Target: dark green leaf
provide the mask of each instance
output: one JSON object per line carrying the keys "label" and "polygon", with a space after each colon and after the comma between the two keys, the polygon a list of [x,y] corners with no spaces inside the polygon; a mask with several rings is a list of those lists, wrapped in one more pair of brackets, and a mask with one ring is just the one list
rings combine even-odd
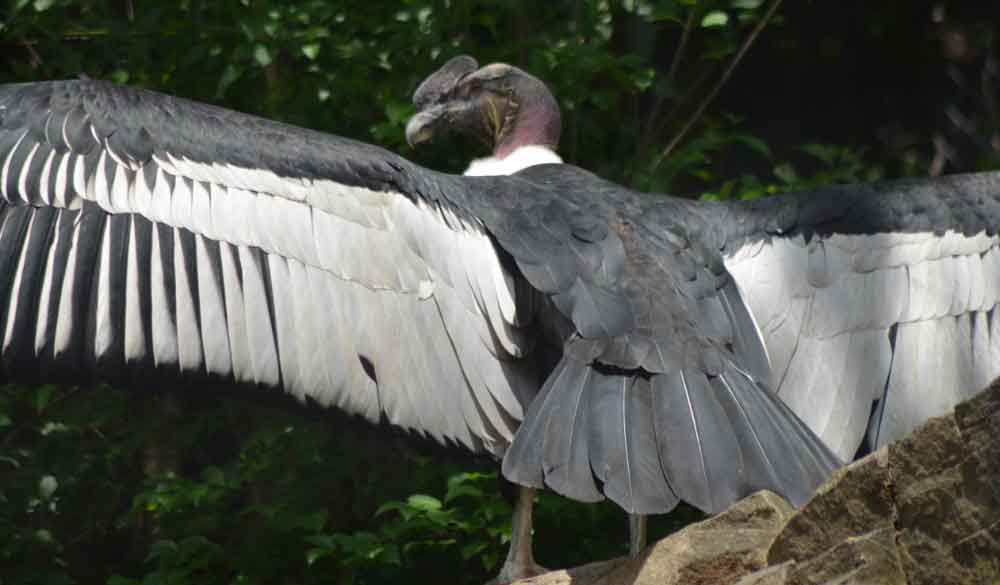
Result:
{"label": "dark green leaf", "polygon": [[740,142],[769,159],[771,158],[771,151],[769,146],[761,139],[755,136],[744,134],[739,134],[734,136],[735,139]]}
{"label": "dark green leaf", "polygon": [[442,502],[436,498],[428,495],[420,494],[413,494],[407,500],[407,504],[413,508],[426,511],[433,511],[440,510],[442,506]]}
{"label": "dark green leaf", "polygon": [[260,67],[267,67],[272,63],[273,59],[270,49],[263,45],[259,44],[254,47],[253,55],[255,60]]}
{"label": "dark green leaf", "polygon": [[728,17],[726,13],[718,10],[708,12],[702,19],[700,25],[704,28],[718,27],[725,26],[728,22]]}
{"label": "dark green leaf", "polygon": [[775,166],[773,171],[776,176],[785,183],[790,185],[798,182],[799,178],[797,173],[792,165],[788,163],[782,163],[776,166]]}
{"label": "dark green leaf", "polygon": [[56,392],[56,386],[51,385],[41,386],[35,393],[34,404],[36,413],[42,413],[54,397]]}

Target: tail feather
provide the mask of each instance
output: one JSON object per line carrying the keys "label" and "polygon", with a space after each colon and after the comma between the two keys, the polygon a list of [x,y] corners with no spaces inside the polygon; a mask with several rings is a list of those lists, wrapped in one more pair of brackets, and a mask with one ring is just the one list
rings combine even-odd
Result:
{"label": "tail feather", "polygon": [[588,440],[590,444],[590,463],[594,476],[602,483],[604,495],[631,513],[653,513],[674,507],[678,500],[666,484],[662,474],[648,408],[636,409],[637,405],[642,407],[644,389],[648,398],[648,383],[640,377],[624,375],[607,375],[598,373],[594,377],[594,383],[588,390],[590,413]]}
{"label": "tail feather", "polygon": [[745,467],[737,436],[706,375],[699,370],[689,368],[653,377],[653,412],[654,426],[665,476],[681,499],[706,512],[715,513],[750,492],[745,476]]}
{"label": "tail feather", "polygon": [[605,495],[631,513],[656,513],[666,509],[672,509],[680,500],[670,487],[663,473],[653,423],[652,395],[649,379],[643,376],[619,377],[623,381],[615,385],[621,391],[615,398],[621,405],[624,454],[623,464],[615,468],[618,473],[611,474],[604,485]]}
{"label": "tail feather", "polygon": [[550,401],[561,396],[565,391],[553,391],[554,388],[564,389],[568,386],[573,387],[564,380],[570,370],[561,362],[551,374],[531,404],[522,423],[515,434],[515,438],[505,454],[502,467],[502,473],[510,481],[528,487],[541,488],[545,485],[542,464],[542,452],[539,446],[543,445],[546,430],[552,420],[563,419],[559,416],[552,416]]}
{"label": "tail feather", "polygon": [[573,373],[565,379],[566,390],[552,400],[549,422],[542,449],[544,483],[556,492],[579,501],[592,502],[601,501],[603,497],[594,479],[590,461],[589,442],[586,437],[590,415],[586,393],[592,372],[590,368],[568,368]]}
{"label": "tail feather", "polygon": [[748,489],[754,491],[775,486],[784,486],[784,495],[796,505],[803,503],[815,487],[812,478],[823,475],[822,470],[816,468],[816,457],[809,447],[809,437],[803,437],[793,417],[769,411],[767,392],[755,392],[752,380],[744,377],[730,369],[711,381],[720,396],[728,397],[730,405],[729,417],[736,429],[747,470]]}
{"label": "tail feather", "polygon": [[547,486],[557,492],[580,501],[596,501],[604,495],[631,513],[667,513],[680,499],[713,514],[755,490],[770,489],[800,505],[840,462],[777,397],[731,363],[716,377],[694,367],[654,376],[640,371],[606,371],[566,355],[532,405],[505,458],[502,472],[513,482],[536,487]]}
{"label": "tail feather", "polygon": [[[795,437],[790,443],[800,445],[802,449],[796,452],[796,461],[805,468],[802,471],[804,477],[802,485],[809,485],[817,475],[826,478],[832,470],[841,466],[845,463],[818,438],[792,410],[773,392],[766,391],[759,393],[758,404],[766,415],[770,417],[773,426],[783,423],[792,423],[787,429],[788,435]],[[787,494],[788,499],[795,505],[800,505],[806,501],[815,487],[799,494]]]}

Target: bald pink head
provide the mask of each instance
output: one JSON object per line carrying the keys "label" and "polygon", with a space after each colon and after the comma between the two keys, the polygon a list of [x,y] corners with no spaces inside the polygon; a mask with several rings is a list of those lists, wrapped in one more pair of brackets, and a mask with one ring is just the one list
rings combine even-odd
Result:
{"label": "bald pink head", "polygon": [[556,151],[561,133],[561,117],[557,102],[552,94],[541,80],[515,67],[497,62],[478,69],[476,61],[467,55],[452,59],[425,80],[415,92],[413,100],[419,111],[407,124],[407,140],[412,146],[427,141],[443,131],[455,131],[472,136],[484,142],[497,158],[503,158],[522,146],[542,146]]}

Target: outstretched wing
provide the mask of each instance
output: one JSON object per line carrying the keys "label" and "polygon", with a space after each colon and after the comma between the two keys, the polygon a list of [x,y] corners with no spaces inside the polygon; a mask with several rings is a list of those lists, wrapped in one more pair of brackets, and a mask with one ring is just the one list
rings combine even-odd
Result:
{"label": "outstretched wing", "polygon": [[456,203],[464,186],[453,178],[427,171],[376,147],[155,93],[87,80],[0,86],[0,332],[5,375],[47,378],[60,371],[73,376],[129,377],[149,369],[285,389],[289,393],[476,450],[502,453],[540,383],[541,372],[532,359],[532,313],[523,300],[524,289],[507,271],[478,219]]}
{"label": "outstretched wing", "polygon": [[1000,225],[1000,174],[994,173],[830,188],[733,206],[726,263],[745,292],[767,346],[773,370],[771,381],[784,401],[842,457],[851,458],[867,436],[872,448],[900,438],[926,419],[941,414],[980,389],[1000,373],[1000,254],[997,230]]}
{"label": "outstretched wing", "polygon": [[[761,372],[767,373],[766,354],[738,290],[726,270],[702,208],[693,202],[635,193],[566,165],[532,167],[518,174],[535,183],[559,188],[534,192],[531,200],[511,201],[502,214],[476,210],[502,247],[510,253],[529,282],[548,297],[552,309],[542,316],[564,322],[565,353],[532,405],[504,461],[504,475],[521,484],[548,487],[576,499],[595,500],[608,497],[632,513],[663,513],[682,500],[713,513],[755,490],[771,489],[801,504],[840,462],[761,381]],[[492,198],[503,202],[503,192]]]}

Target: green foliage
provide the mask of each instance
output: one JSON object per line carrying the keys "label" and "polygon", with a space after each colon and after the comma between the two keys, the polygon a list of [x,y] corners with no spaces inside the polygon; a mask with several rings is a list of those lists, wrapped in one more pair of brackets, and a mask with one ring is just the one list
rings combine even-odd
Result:
{"label": "green foliage", "polygon": [[401,576],[417,574],[435,577],[431,581],[451,579],[460,567],[463,574],[490,573],[502,562],[503,546],[509,537],[511,507],[497,494],[495,473],[457,473],[448,478],[447,489],[443,499],[424,494],[411,494],[404,500],[391,500],[382,504],[374,514],[375,531],[361,531],[353,533],[317,534],[308,539],[315,546],[306,553],[310,564],[328,560],[336,562],[340,569],[341,580],[347,582],[383,582],[395,573]]}
{"label": "green foliage", "polygon": [[[104,446],[120,437],[103,435],[99,429],[110,429],[126,413],[114,402],[97,392],[93,400],[79,403],[73,399],[79,391],[48,386],[33,390],[7,385],[0,396],[0,411],[3,415],[0,427],[0,532],[0,582],[49,584],[77,582],[71,577],[69,566],[74,562],[72,545],[80,540],[98,538],[108,530],[116,508],[131,496],[120,489],[121,476],[113,472],[108,463],[113,458],[127,455],[128,448],[124,442],[115,442],[110,453]],[[63,457],[66,446],[73,456]]]}
{"label": "green foliage", "polygon": [[[434,1],[380,2],[294,2],[287,0],[164,3],[148,6],[110,5],[92,0],[46,0],[42,2],[15,2],[2,28],[9,44],[8,72],[0,71],[0,81],[72,77],[80,73],[160,90],[374,142],[395,150],[405,150],[404,123],[413,110],[408,98],[420,79],[447,57],[465,51],[483,61],[507,60],[534,72],[555,87],[565,114],[567,131],[562,150],[574,163],[646,189],[671,190],[671,172],[654,169],[658,152],[703,97],[707,86],[764,10],[756,0],[597,2],[552,5],[458,2],[448,8]],[[431,167],[459,170],[467,164],[467,150],[443,145],[415,155]],[[657,45],[686,36],[676,59],[662,59]],[[533,20],[523,19],[527,8]]]}
{"label": "green foliage", "polygon": [[[749,200],[785,192],[804,191],[831,184],[850,184],[878,181],[884,177],[883,166],[865,161],[863,149],[859,149],[814,143],[809,143],[799,148],[799,154],[806,157],[798,164],[783,160],[772,165],[770,175],[763,180],[755,174],[747,173],[737,178],[718,177],[710,168],[699,169],[693,164],[695,176],[709,183],[717,183],[718,187],[702,192],[700,198],[706,200],[736,199]],[[702,140],[692,140],[681,152],[689,152],[700,147],[707,149],[738,144],[754,150],[768,160],[772,159],[769,148],[757,137],[733,134],[727,136],[728,140],[721,143]]]}
{"label": "green foliage", "polygon": [[[109,388],[0,386],[0,534],[0,584],[108,583],[115,585],[153,585],[189,583],[410,583],[416,574],[430,582],[484,583],[503,561],[510,532],[511,505],[502,497],[494,466],[485,462],[472,472],[467,459],[334,414],[315,418],[314,412],[216,398],[192,391],[127,393]],[[540,559],[562,566],[625,553],[627,527],[624,515],[613,504],[584,505],[546,494],[538,503],[537,525]],[[652,534],[660,536],[697,517],[689,509],[674,518],[656,519]],[[578,539],[559,538],[569,525],[581,533]]]}

